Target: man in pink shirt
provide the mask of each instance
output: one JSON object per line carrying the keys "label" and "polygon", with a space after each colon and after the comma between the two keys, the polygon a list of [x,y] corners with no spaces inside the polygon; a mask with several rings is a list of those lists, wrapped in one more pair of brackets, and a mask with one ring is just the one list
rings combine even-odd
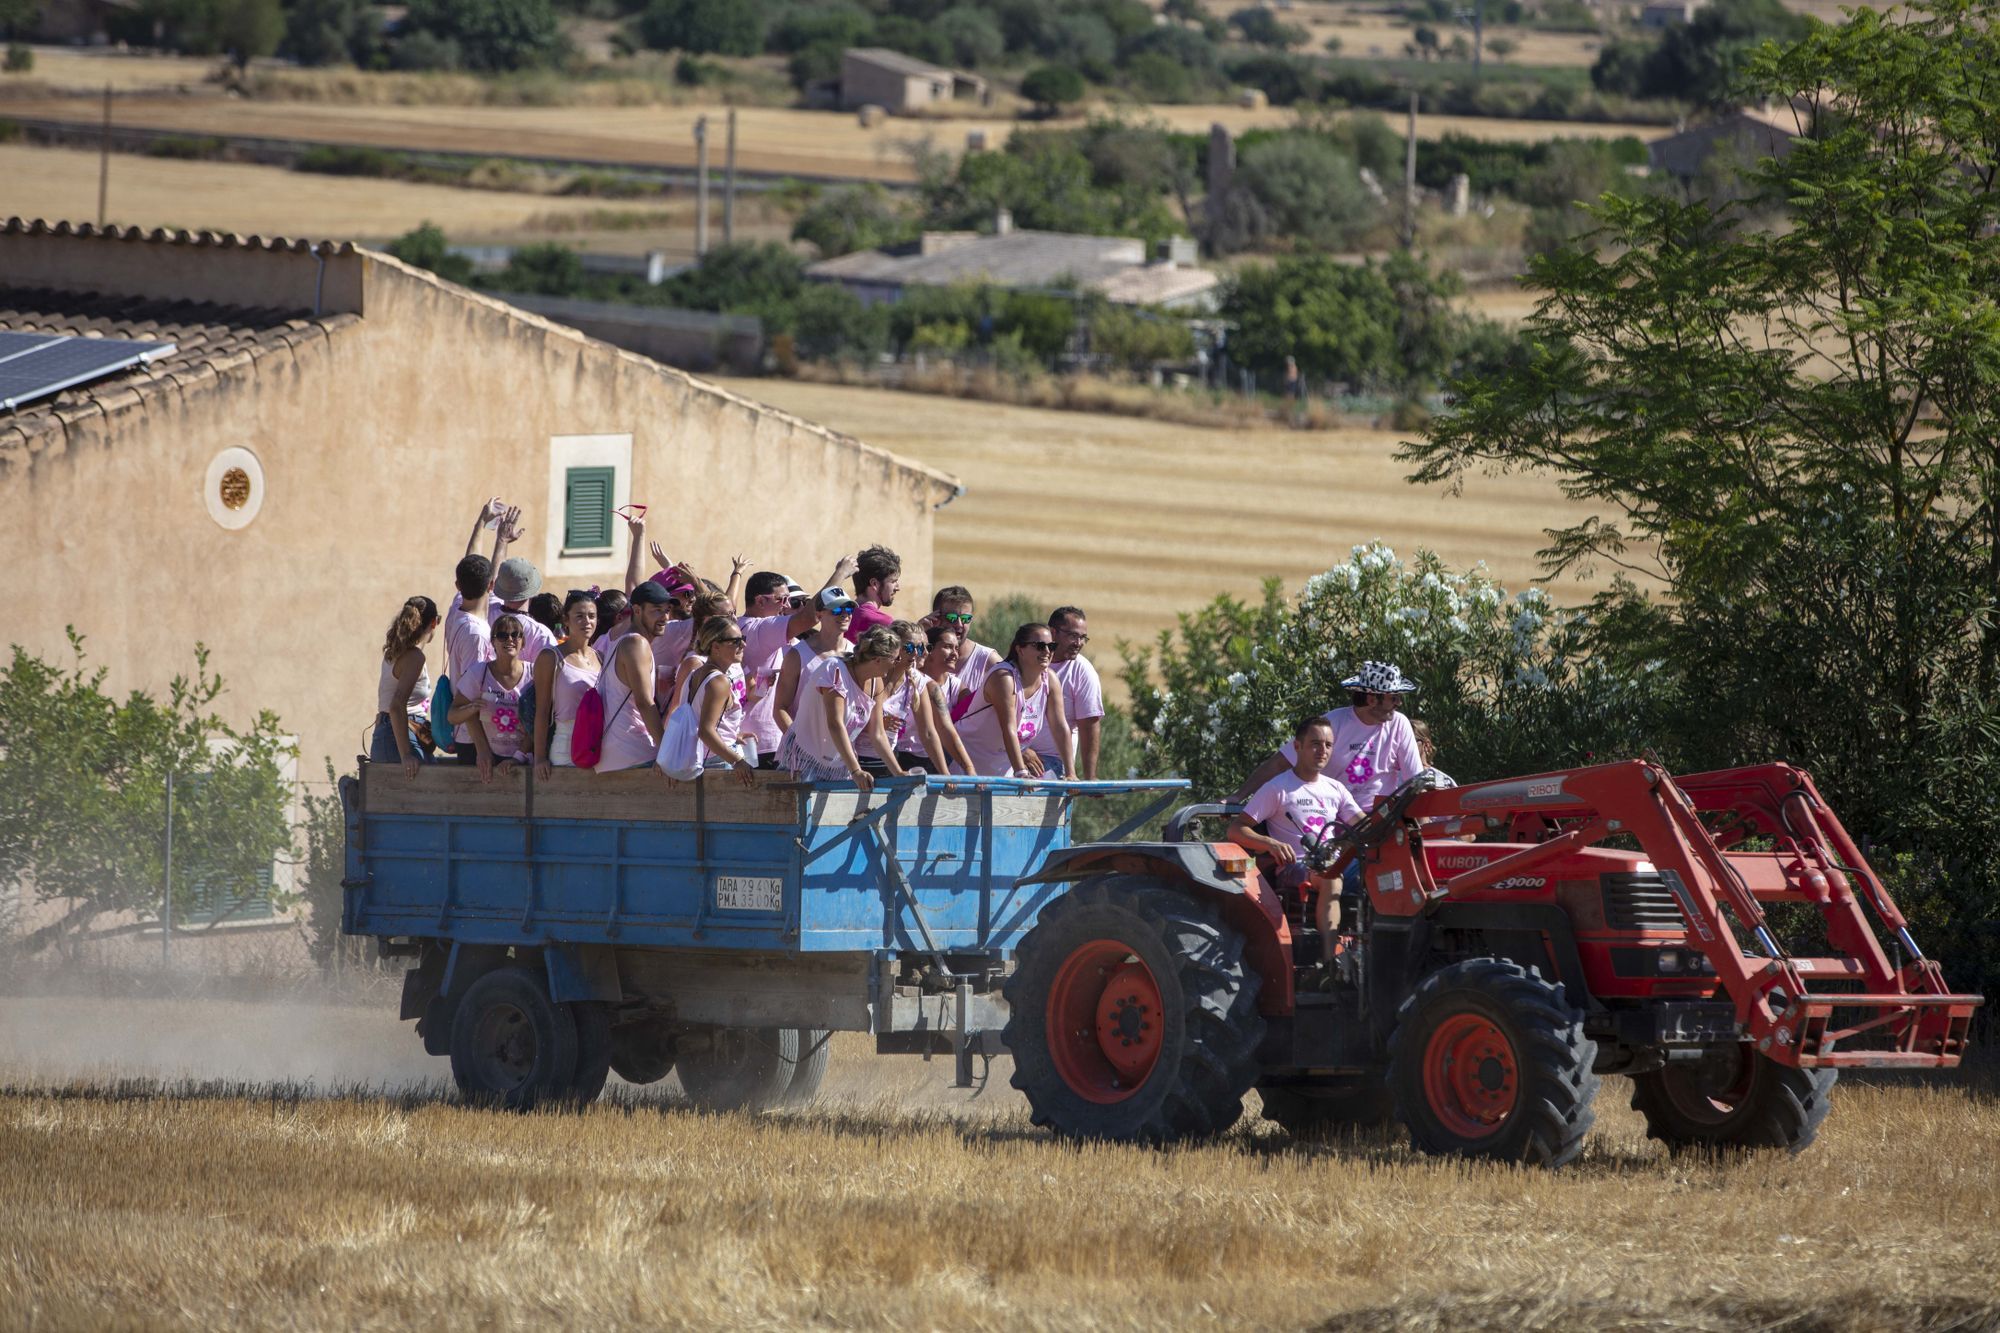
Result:
{"label": "man in pink shirt", "polygon": [[[786,576],[769,570],[752,574],[745,585],[746,610],[738,622],[745,639],[743,665],[747,689],[741,736],[755,738],[759,769],[777,769],[777,750],[784,734],[774,715],[775,687],[781,669],[784,651],[794,638],[813,629],[817,619],[817,597],[800,592],[795,598],[791,590],[796,587]],[[854,557],[843,556],[823,588],[837,587],[855,571]]]}
{"label": "man in pink shirt", "polygon": [[1081,652],[1089,639],[1085,614],[1079,607],[1063,606],[1051,613],[1048,623],[1055,637],[1054,660],[1050,668],[1064,693],[1064,713],[1075,739],[1074,765],[1069,757],[1054,754],[1055,743],[1049,727],[1041,729],[1030,744],[1044,759],[1044,769],[1060,777],[1070,773],[1085,780],[1097,780],[1101,725],[1105,712],[1100,678],[1095,667]]}
{"label": "man in pink shirt", "polygon": [[[1334,732],[1334,748],[1329,775],[1344,784],[1364,811],[1371,809],[1377,797],[1391,794],[1424,768],[1409,719],[1399,712],[1403,697],[1418,689],[1393,663],[1367,661],[1356,675],[1341,682],[1355,700],[1350,707],[1331,710],[1324,715]],[[1299,756],[1290,742],[1263,762],[1228,800],[1239,805],[1268,781],[1294,764]]]}
{"label": "man in pink shirt", "polygon": [[855,557],[853,583],[858,609],[844,636],[854,643],[869,629],[892,624],[895,618],[886,610],[893,604],[900,587],[901,559],[887,547],[873,546],[863,550]]}
{"label": "man in pink shirt", "polygon": [[1335,932],[1339,923],[1339,895],[1330,881],[1306,869],[1305,858],[1314,846],[1337,835],[1360,820],[1364,814],[1346,788],[1323,772],[1335,751],[1334,727],[1323,717],[1308,717],[1294,726],[1292,765],[1261,784],[1229,826],[1228,837],[1240,846],[1268,856],[1277,864],[1276,887],[1303,893],[1309,887],[1317,891],[1316,923],[1320,929],[1323,958],[1332,959]]}

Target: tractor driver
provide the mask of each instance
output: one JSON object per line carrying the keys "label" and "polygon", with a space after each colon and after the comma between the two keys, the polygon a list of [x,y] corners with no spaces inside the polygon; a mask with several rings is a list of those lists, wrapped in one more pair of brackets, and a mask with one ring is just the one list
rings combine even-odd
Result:
{"label": "tractor driver", "polygon": [[[1363,817],[1363,813],[1346,787],[1323,773],[1335,749],[1335,730],[1324,716],[1311,716],[1300,721],[1293,730],[1293,764],[1262,784],[1229,825],[1228,838],[1247,849],[1268,855],[1277,863],[1276,887],[1303,893],[1309,884],[1319,889],[1315,920],[1321,934],[1323,957],[1330,961],[1334,955],[1334,933],[1341,919],[1337,887],[1313,874],[1303,863],[1308,837],[1316,841],[1333,837]],[[1252,826],[1261,823],[1266,832],[1257,833]]]}

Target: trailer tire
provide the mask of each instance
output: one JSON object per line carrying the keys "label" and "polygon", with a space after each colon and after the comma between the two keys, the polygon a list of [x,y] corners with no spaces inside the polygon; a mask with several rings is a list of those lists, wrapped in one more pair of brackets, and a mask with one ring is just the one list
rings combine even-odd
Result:
{"label": "trailer tire", "polygon": [[523,1111],[564,1094],[576,1076],[578,1057],[576,1021],[567,1006],[554,1003],[538,970],[509,965],[486,973],[471,983],[457,1003],[453,1015],[450,1060],[454,1079],[462,1095],[470,1102]]}
{"label": "trailer tire", "polygon": [[1676,1151],[1711,1149],[1782,1149],[1795,1155],[1811,1144],[1829,1112],[1838,1070],[1797,1069],[1779,1064],[1741,1042],[1709,1048],[1700,1062],[1670,1063],[1656,1071],[1633,1075],[1632,1107],[1646,1118],[1648,1136]]}
{"label": "trailer tire", "polygon": [[1221,1134],[1235,1123],[1259,1071],[1256,1054],[1265,1026],[1256,1006],[1262,978],[1245,964],[1243,938],[1208,905],[1166,879],[1104,874],[1084,880],[1046,906],[1017,949],[1017,967],[1003,985],[1010,1012],[1003,1039],[1015,1062],[1011,1081],[1029,1100],[1033,1122],[1066,1138],[1166,1143]]}
{"label": "trailer tire", "polygon": [[1296,1140],[1324,1139],[1351,1129],[1378,1127],[1394,1117],[1393,1097],[1379,1076],[1372,1079],[1350,1079],[1336,1083],[1260,1085],[1258,1090],[1262,1103],[1262,1118],[1277,1125]]}
{"label": "trailer tire", "polygon": [[576,1073],[564,1096],[582,1107],[597,1101],[603,1090],[610,1071],[613,1045],[610,1012],[603,1004],[578,1002],[565,1006],[571,1011],[577,1032],[578,1051]]}
{"label": "trailer tire", "polygon": [[1471,1157],[1556,1168],[1577,1158],[1594,1119],[1592,1102],[1600,1083],[1593,1070],[1597,1044],[1584,1035],[1582,1014],[1568,1003],[1563,986],[1510,960],[1489,957],[1464,960],[1428,975],[1400,1007],[1390,1043],[1389,1083],[1399,1120],[1409,1129],[1413,1147],[1427,1154]]}
{"label": "trailer tire", "polygon": [[807,1106],[815,1099],[828,1067],[832,1033],[824,1029],[798,1029],[799,1054],[790,1083],[783,1099],[783,1104],[792,1107]]}
{"label": "trailer tire", "polygon": [[706,1049],[681,1051],[676,1064],[684,1090],[692,1101],[706,1110],[759,1112],[785,1103],[800,1064],[800,1028],[722,1028],[713,1029],[713,1042]]}
{"label": "trailer tire", "polygon": [[636,1085],[647,1085],[664,1079],[675,1067],[676,1049],[673,1029],[658,1017],[646,1016],[613,1025],[611,1031],[610,1068],[627,1082]]}

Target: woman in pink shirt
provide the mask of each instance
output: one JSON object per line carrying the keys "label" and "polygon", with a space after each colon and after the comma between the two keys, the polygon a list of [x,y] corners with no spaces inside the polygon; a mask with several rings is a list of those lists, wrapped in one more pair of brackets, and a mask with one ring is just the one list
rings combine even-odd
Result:
{"label": "woman in pink shirt", "polygon": [[798,714],[780,746],[780,761],[795,775],[807,781],[852,779],[863,794],[872,790],[873,777],[862,765],[853,742],[876,721],[880,705],[878,691],[901,649],[901,642],[888,627],[877,627],[857,640],[851,660],[830,654],[821,658],[810,670],[800,694]]}
{"label": "woman in pink shirt", "polygon": [[1070,738],[1060,691],[1050,668],[1054,647],[1054,633],[1046,623],[1032,622],[1018,627],[1007,656],[988,674],[977,703],[964,712],[957,729],[973,764],[973,773],[984,776],[1041,777],[1041,760],[1027,744],[1044,725],[1051,729],[1061,752],[1069,752]]}
{"label": "woman in pink shirt", "polygon": [[453,682],[453,702],[447,720],[468,726],[475,747],[476,761],[483,782],[491,779],[494,761],[507,762],[525,759],[529,742],[526,723],[520,714],[520,695],[530,676],[520,656],[526,632],[519,617],[511,613],[502,616],[493,625],[491,635],[494,658],[467,668]]}
{"label": "woman in pink shirt", "polygon": [[897,742],[899,756],[906,763],[924,760],[945,764],[938,772],[968,774],[973,771],[972,762],[952,720],[951,709],[956,697],[956,672],[959,662],[960,635],[955,628],[940,626],[923,631],[926,643],[911,673],[918,695],[915,719]]}
{"label": "woman in pink shirt", "polygon": [[537,777],[547,781],[554,766],[572,766],[571,749],[575,720],[583,695],[600,681],[601,660],[591,644],[597,626],[598,604],[588,591],[574,590],[567,595],[561,616],[566,638],[555,647],[544,651],[534,665],[536,713],[534,721],[533,752],[537,757]]}
{"label": "woman in pink shirt", "polygon": [[657,696],[664,701],[663,714],[670,717],[689,698],[687,687],[706,660],[706,652],[700,648],[700,639],[705,627],[716,618],[728,618],[733,624],[737,617],[732,599],[718,595],[706,594],[695,599],[691,616],[687,651],[674,663],[661,662],[659,667],[662,678]]}
{"label": "woman in pink shirt", "polygon": [[697,733],[707,754],[706,767],[729,768],[744,786],[754,782],[755,761],[743,751],[742,725],[745,711],[746,684],[741,664],[747,637],[732,615],[714,615],[706,621],[696,640],[703,659],[694,670],[681,703],[697,709]]}
{"label": "woman in pink shirt", "polygon": [[839,587],[829,587],[819,592],[816,628],[791,644],[785,650],[774,691],[774,718],[781,732],[789,730],[795,722],[804,681],[815,664],[825,655],[836,652],[843,640],[843,634],[856,611],[856,603]]}

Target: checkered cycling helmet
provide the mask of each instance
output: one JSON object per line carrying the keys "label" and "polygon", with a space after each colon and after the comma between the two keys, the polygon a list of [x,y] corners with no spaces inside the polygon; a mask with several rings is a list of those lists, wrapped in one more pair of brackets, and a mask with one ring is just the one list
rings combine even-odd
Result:
{"label": "checkered cycling helmet", "polygon": [[1340,682],[1343,688],[1352,691],[1376,694],[1411,694],[1417,692],[1417,684],[1405,677],[1396,664],[1376,661],[1365,661],[1357,674]]}

